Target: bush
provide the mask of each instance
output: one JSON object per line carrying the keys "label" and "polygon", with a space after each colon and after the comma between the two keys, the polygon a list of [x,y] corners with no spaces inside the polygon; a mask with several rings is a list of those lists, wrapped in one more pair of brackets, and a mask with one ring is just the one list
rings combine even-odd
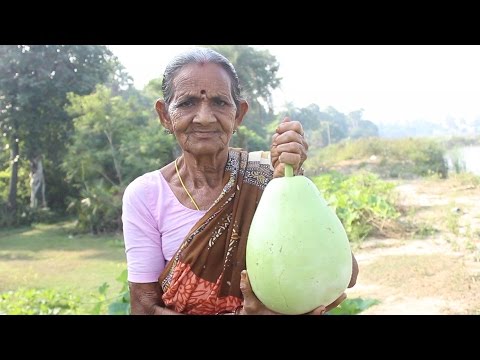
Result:
{"label": "bush", "polygon": [[119,186],[112,186],[108,187],[104,186],[103,181],[99,181],[97,184],[81,191],[81,198],[72,200],[68,208],[68,210],[78,215],[78,219],[76,223],[76,229],[81,232],[89,232],[93,234],[108,232],[113,232],[121,229],[122,192]]}
{"label": "bush", "polygon": [[379,302],[378,300],[370,299],[355,298],[353,299],[347,299],[344,301],[337,307],[328,312],[328,314],[335,315],[354,315],[358,314],[372,306],[378,304]]}
{"label": "bush", "polygon": [[18,289],[20,290],[7,292],[0,295],[0,313],[11,315],[57,315],[76,314],[80,301],[79,297],[68,292],[61,292],[51,289]]}
{"label": "bush", "polygon": [[107,302],[109,302],[108,307],[106,310],[108,315],[129,315],[131,311],[130,304],[130,295],[128,286],[127,273],[127,269],[126,269],[115,279],[123,285],[118,295],[112,298],[107,298],[107,291],[109,287],[110,287],[108,283],[103,283],[98,289],[97,301],[94,307],[91,311],[91,313],[96,315],[104,313]]}
{"label": "bush", "polygon": [[329,206],[334,210],[341,221],[347,233],[348,238],[352,241],[361,241],[374,231],[386,235],[393,235],[388,233],[396,224],[392,221],[399,217],[400,213],[395,206],[395,196],[393,192],[395,185],[381,180],[374,174],[366,172],[361,173],[348,177],[339,173],[331,172],[311,179],[319,189]]}
{"label": "bush", "polygon": [[311,158],[306,165],[308,173],[319,173],[318,169],[323,168],[330,168],[339,163],[346,160],[367,161],[373,157],[379,159],[378,163],[371,162],[372,170],[385,177],[402,178],[407,178],[415,176],[428,176],[436,174],[442,178],[446,178],[448,173],[448,167],[445,158],[445,148],[440,142],[430,139],[413,138],[399,139],[366,138],[353,141],[348,140],[328,146],[318,151],[316,155]]}

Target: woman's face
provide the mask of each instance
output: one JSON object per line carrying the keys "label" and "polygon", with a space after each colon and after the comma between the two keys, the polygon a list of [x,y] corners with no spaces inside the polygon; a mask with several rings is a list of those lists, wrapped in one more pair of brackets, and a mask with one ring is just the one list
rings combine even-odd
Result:
{"label": "woman's face", "polygon": [[191,64],[184,67],[179,71],[173,81],[174,94],[167,110],[164,101],[157,101],[157,108],[162,124],[174,133],[182,149],[195,155],[203,155],[217,153],[227,148],[233,132],[239,125],[248,109],[248,105],[244,100],[237,109],[231,94],[231,81],[226,71],[220,65],[209,63],[204,64]]}

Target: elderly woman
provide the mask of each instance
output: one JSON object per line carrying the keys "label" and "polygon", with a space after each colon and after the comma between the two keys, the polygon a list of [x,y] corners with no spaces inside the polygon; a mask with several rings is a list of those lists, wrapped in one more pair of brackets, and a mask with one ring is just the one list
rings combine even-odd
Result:
{"label": "elderly woman", "polygon": [[[156,111],[165,130],[173,134],[182,150],[179,157],[159,170],[147,173],[134,180],[126,189],[123,199],[123,222],[131,300],[132,314],[274,314],[261,303],[252,292],[245,269],[246,240],[251,222],[263,190],[272,177],[283,176],[285,162],[292,165],[298,174],[305,159],[308,146],[304,138],[301,123],[286,118],[278,127],[273,137],[270,152],[249,152],[229,147],[230,140],[248,111],[248,104],[241,96],[239,82],[235,69],[225,57],[210,49],[197,48],[173,58],[165,70],[162,87],[164,99],[156,101]],[[315,309],[311,314],[320,314],[344,301],[344,294],[332,304]],[[355,262],[350,286],[354,284],[357,271]]]}

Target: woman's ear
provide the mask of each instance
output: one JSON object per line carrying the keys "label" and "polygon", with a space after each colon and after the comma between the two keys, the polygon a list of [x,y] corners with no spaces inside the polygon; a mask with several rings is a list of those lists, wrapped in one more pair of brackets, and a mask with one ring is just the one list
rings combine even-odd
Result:
{"label": "woman's ear", "polygon": [[242,122],[244,117],[248,111],[249,107],[248,102],[245,100],[241,100],[236,113],[235,124],[235,130]]}
{"label": "woman's ear", "polygon": [[159,117],[160,122],[165,129],[170,130],[173,134],[173,129],[168,112],[168,109],[166,104],[164,100],[160,99],[158,99],[155,104],[155,108],[157,113]]}

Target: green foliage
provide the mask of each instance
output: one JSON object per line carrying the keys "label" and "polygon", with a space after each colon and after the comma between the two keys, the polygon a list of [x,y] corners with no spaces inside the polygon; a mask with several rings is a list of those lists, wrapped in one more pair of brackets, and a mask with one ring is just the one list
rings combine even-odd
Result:
{"label": "green foliage", "polygon": [[122,284],[122,287],[119,294],[115,299],[115,301],[111,302],[108,308],[108,315],[129,315],[131,311],[130,306],[130,294],[128,286],[128,281],[127,279],[128,273],[126,268],[119,276],[116,280]]}
{"label": "green foliage", "polygon": [[[78,189],[79,195],[70,200],[69,209],[78,214],[78,229],[95,233],[103,231],[118,231],[121,226],[121,199],[124,189],[133,179],[146,172],[156,170],[173,159],[174,139],[162,133],[159,123],[149,119],[147,110],[138,109],[133,97],[125,99],[120,96],[113,96],[112,91],[104,86],[99,85],[94,93],[84,96],[69,94],[70,105],[66,109],[74,118],[75,131],[62,166],[67,174],[67,179],[72,186]],[[136,93],[137,98],[142,96]]]}
{"label": "green foliage", "polygon": [[341,221],[346,231],[350,241],[361,241],[375,230],[382,232],[384,224],[389,220],[396,220],[400,215],[399,211],[395,208],[394,184],[388,183],[381,180],[374,174],[365,172],[348,177],[337,173],[328,173],[311,179],[319,189],[330,207],[334,210]]}
{"label": "green foliage", "polygon": [[465,162],[462,158],[462,156],[460,152],[457,148],[453,148],[448,154],[448,156],[451,162],[453,170],[454,170],[455,174],[459,174],[465,172],[466,168],[466,166]]}
{"label": "green foliage", "polygon": [[410,176],[412,174],[418,176],[428,176],[437,174],[444,179],[447,175],[448,170],[445,160],[445,151],[440,142],[432,139],[411,138],[403,139],[364,138],[356,140],[346,140],[319,150],[311,159],[311,164],[315,164],[315,167],[329,167],[344,160],[356,160],[369,159],[374,156],[381,160],[375,171],[386,177],[402,178]]}
{"label": "green foliage", "polygon": [[29,176],[24,167],[20,167],[18,177],[17,199],[19,200],[16,213],[10,212],[5,201],[8,195],[10,168],[0,172],[0,228],[18,226],[22,226],[40,222],[45,223],[51,223],[59,220],[59,218],[63,216],[49,208],[30,208],[30,201]]}
{"label": "green foliage", "polygon": [[70,292],[61,292],[51,289],[27,289],[23,288],[16,291],[10,291],[0,294],[0,313],[11,315],[57,315],[76,314],[80,303],[80,298]]}
{"label": "green foliage", "polygon": [[145,97],[147,107],[150,107],[153,112],[155,104],[155,103],[157,99],[163,97],[163,93],[161,88],[162,86],[162,78],[157,78],[150,80],[144,88],[142,92],[143,94],[144,99]]}
{"label": "green foliage", "polygon": [[214,45],[209,47],[219,52],[231,61],[236,70],[246,98],[250,101],[260,99],[267,103],[271,100],[271,92],[280,85],[280,79],[277,74],[279,68],[279,64],[274,56],[267,50],[257,50],[250,46],[242,45]]}
{"label": "green foliage", "polygon": [[249,151],[266,150],[265,140],[252,130],[243,125],[238,127],[236,134],[232,137],[231,144],[232,147],[237,147],[245,149]]}
{"label": "green foliage", "polygon": [[131,311],[130,306],[130,294],[128,286],[127,274],[127,268],[115,279],[123,285],[120,290],[118,295],[113,298],[107,298],[107,291],[109,287],[108,283],[103,283],[98,289],[98,301],[95,305],[91,312],[93,314],[99,314],[104,313],[104,308],[109,301],[107,311],[106,309],[108,315],[129,315]]}
{"label": "green foliage", "polygon": [[453,149],[461,147],[477,145],[480,145],[480,137],[479,135],[476,135],[472,136],[453,136],[449,137],[443,141],[444,145],[446,149]]}
{"label": "green foliage", "polygon": [[1,197],[0,199],[0,228],[8,228],[18,224],[16,217],[7,207],[7,203]]}
{"label": "green foliage", "polygon": [[7,162],[5,169],[4,167],[3,171],[0,167],[0,227],[8,227],[16,225],[23,225],[30,224],[32,219],[28,215],[30,212],[30,197],[29,174],[27,168],[19,166],[17,188],[17,199],[19,200],[19,204],[17,211],[18,216],[7,209],[6,200],[8,196],[11,172],[11,168]]}
{"label": "green foliage", "polygon": [[368,299],[357,298],[353,299],[346,299],[337,307],[328,312],[328,314],[335,315],[354,315],[358,314],[362,312],[370,307],[379,303],[379,301],[374,299]]}
{"label": "green foliage", "polygon": [[[17,199],[23,204],[29,204],[30,200],[29,170],[25,167],[20,167],[18,172],[17,195]],[[7,199],[8,195],[10,179],[11,172],[11,168],[8,163],[3,170],[0,170],[0,198]]]}
{"label": "green foliage", "polygon": [[98,293],[96,301],[94,306],[91,310],[90,313],[93,315],[99,315],[103,313],[103,310],[105,303],[107,295],[107,291],[109,287],[108,283],[104,282],[98,289]]}
{"label": "green foliage", "polygon": [[98,182],[92,184],[86,188],[80,191],[80,198],[73,198],[67,210],[77,215],[76,228],[78,232],[89,232],[93,234],[118,231],[121,227],[122,189],[118,186],[107,186],[101,178]]}
{"label": "green foliage", "polygon": [[[50,185],[50,176],[64,178],[57,166],[61,163],[72,128],[72,121],[64,109],[67,99],[67,92],[86,94],[92,91],[97,83],[107,82],[113,87],[128,86],[128,77],[117,60],[105,46],[89,45],[1,45],[0,50],[0,128],[10,149],[14,149],[11,155],[12,161],[18,162],[21,170],[29,172],[27,160],[41,155],[53,165],[55,171],[46,171],[47,199],[50,195]],[[12,210],[16,209],[17,200],[14,190],[10,193]],[[62,206],[62,193],[54,200]],[[21,205],[25,206],[27,201],[19,197]],[[13,189],[17,188],[14,174],[13,175]]]}
{"label": "green foliage", "polygon": [[242,137],[237,137],[233,139],[232,146],[236,146],[244,148],[251,151],[268,149],[270,144],[270,134],[267,133],[266,128],[274,119],[272,99],[272,93],[280,84],[280,79],[277,74],[279,68],[279,64],[274,56],[267,50],[257,50],[250,46],[240,45],[214,45],[209,47],[217,51],[226,57],[234,66],[237,72],[242,89],[243,95],[249,103],[249,110],[244,119],[243,124],[249,131],[244,131]]}
{"label": "green foliage", "polygon": [[352,139],[371,137],[378,137],[379,135],[379,131],[377,125],[376,125],[372,122],[368,120],[360,120],[359,119],[358,124],[355,128],[349,129],[349,134]]}
{"label": "green foliage", "polygon": [[378,127],[370,121],[362,119],[363,110],[354,111],[346,115],[329,106],[322,112],[317,104],[311,104],[304,108],[297,108],[292,103],[288,103],[286,111],[279,114],[277,118],[277,122],[281,121],[286,115],[292,119],[301,122],[308,139],[310,148],[321,148],[340,141],[348,137],[351,138],[378,136]]}

